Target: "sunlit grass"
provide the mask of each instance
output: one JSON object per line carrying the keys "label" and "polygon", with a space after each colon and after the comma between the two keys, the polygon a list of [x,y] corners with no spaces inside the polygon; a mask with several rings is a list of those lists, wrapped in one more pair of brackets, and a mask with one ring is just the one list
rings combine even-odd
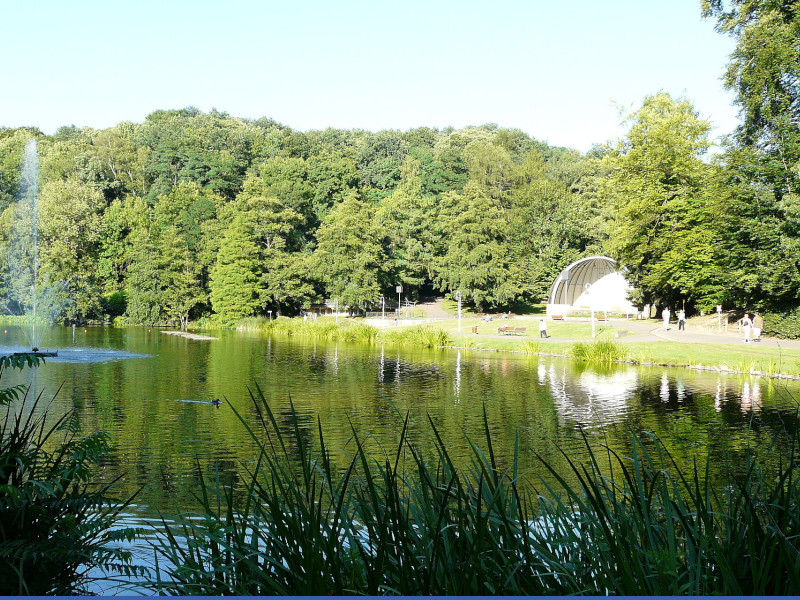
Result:
{"label": "sunlit grass", "polygon": [[608,340],[599,340],[592,342],[579,342],[573,345],[570,351],[570,357],[579,362],[586,362],[604,364],[608,364],[625,360],[627,356],[627,351],[625,347],[618,343]]}

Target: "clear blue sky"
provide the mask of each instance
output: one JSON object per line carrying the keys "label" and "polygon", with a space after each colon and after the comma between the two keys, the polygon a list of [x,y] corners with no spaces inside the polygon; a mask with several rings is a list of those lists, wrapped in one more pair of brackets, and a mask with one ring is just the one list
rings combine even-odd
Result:
{"label": "clear blue sky", "polygon": [[3,90],[0,94],[0,126],[34,125],[51,134],[62,124],[105,128],[125,120],[140,122],[153,110],[195,106],[205,111],[215,108],[243,118],[269,117],[299,130],[335,128],[398,129],[494,124],[519,128],[538,139],[583,150],[621,135],[619,106],[631,109],[639,106],[644,96],[662,90],[690,99],[703,116],[713,121],[716,136],[733,130],[737,112],[719,81],[734,43],[700,18],[699,0],[660,2],[640,0],[417,1],[326,1],[42,0],[20,1],[0,0],[0,52],[3,57]]}

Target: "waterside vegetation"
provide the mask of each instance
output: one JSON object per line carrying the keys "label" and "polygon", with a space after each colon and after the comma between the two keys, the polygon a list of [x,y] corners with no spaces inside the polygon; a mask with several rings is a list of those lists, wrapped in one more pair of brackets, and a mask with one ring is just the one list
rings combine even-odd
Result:
{"label": "waterside vegetation", "polygon": [[[401,442],[394,448],[369,448],[378,442],[355,431],[345,447],[328,445],[320,433],[314,445],[295,425],[288,431],[280,426],[263,396],[257,390],[253,402],[262,426],[249,432],[260,447],[243,490],[235,490],[216,479],[205,482],[202,512],[184,516],[157,550],[172,574],[154,587],[160,594],[441,595],[617,594],[632,595],[723,595],[797,594],[800,590],[797,566],[800,561],[800,489],[797,434],[788,433],[771,448],[769,459],[749,453],[741,460],[727,463],[719,480],[708,462],[697,460],[691,470],[683,470],[654,436],[634,436],[631,456],[590,449],[586,463],[567,461],[569,474],[544,466],[551,477],[541,480],[518,470],[519,441],[514,458],[501,464],[493,452],[491,426],[484,416],[485,436],[482,445],[472,444],[473,458],[466,469],[455,466],[432,421],[430,426],[437,441],[435,457],[422,456],[408,436],[408,420],[403,421]],[[332,452],[348,452],[345,468],[332,467]]]}
{"label": "waterside vegetation", "polygon": [[[87,593],[92,580],[91,569],[97,567],[105,570],[105,577],[115,574],[125,577],[142,577],[142,569],[132,565],[130,552],[120,546],[120,542],[129,542],[142,530],[118,525],[119,516],[133,499],[122,501],[114,497],[115,482],[96,484],[96,471],[110,455],[110,439],[102,432],[81,438],[77,435],[68,413],[56,419],[48,419],[49,411],[41,396],[33,398],[23,385],[0,390],[0,406],[6,410],[0,426],[0,595],[67,595]],[[4,370],[37,366],[42,359],[30,355],[0,356],[0,379]]]}

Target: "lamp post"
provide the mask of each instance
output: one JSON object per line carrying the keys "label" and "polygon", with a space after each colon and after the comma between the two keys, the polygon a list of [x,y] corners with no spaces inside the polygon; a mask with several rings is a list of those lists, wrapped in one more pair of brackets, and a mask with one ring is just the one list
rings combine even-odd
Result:
{"label": "lamp post", "polygon": [[460,290],[456,292],[456,298],[458,302],[458,331],[461,332],[461,322],[462,314],[461,310],[462,306],[462,294]]}
{"label": "lamp post", "polygon": [[272,319],[272,310],[268,310],[269,320],[271,323]]}
{"label": "lamp post", "polygon": [[381,296],[380,300],[382,308],[382,320],[385,326],[385,297]]}
{"label": "lamp post", "polygon": [[722,306],[717,304],[716,308],[718,315],[718,329],[720,330],[722,329],[721,324],[721,318]]}
{"label": "lamp post", "polygon": [[339,308],[338,301],[338,297],[334,299],[335,305],[335,321],[338,325],[338,311],[339,313],[338,306]]}
{"label": "lamp post", "polygon": [[397,313],[398,319],[400,315],[401,299],[401,295],[403,290],[403,286],[401,285],[397,285],[396,287],[396,291],[398,294],[398,306]]}

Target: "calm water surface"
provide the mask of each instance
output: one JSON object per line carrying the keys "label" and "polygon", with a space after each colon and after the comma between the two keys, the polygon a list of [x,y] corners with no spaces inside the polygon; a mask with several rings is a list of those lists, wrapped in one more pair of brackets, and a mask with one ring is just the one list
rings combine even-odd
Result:
{"label": "calm water surface", "polygon": [[[617,367],[608,369],[582,368],[562,359],[470,351],[423,351],[264,337],[228,331],[215,332],[216,341],[197,341],[142,328],[53,328],[43,340],[43,347],[59,349],[59,357],[34,370],[7,374],[4,385],[25,381],[46,398],[54,397],[54,413],[73,411],[82,432],[108,431],[115,446],[114,458],[104,467],[104,477],[123,475],[122,494],[144,487],[137,500],[143,512],[174,512],[194,506],[191,492],[196,488],[196,469],[234,473],[254,456],[253,444],[234,415],[231,406],[256,423],[248,388],[260,386],[286,432],[292,431],[291,404],[295,409],[303,436],[314,441],[319,420],[328,443],[337,443],[342,463],[351,445],[352,429],[374,437],[373,446],[396,447],[405,414],[410,416],[412,439],[426,449],[433,449],[428,417],[438,426],[450,452],[464,462],[470,457],[468,438],[486,448],[482,417],[485,408],[495,451],[506,462],[513,456],[515,434],[519,434],[522,465],[534,475],[541,472],[535,454],[565,467],[560,448],[576,458],[586,454],[581,429],[596,448],[604,444],[624,453],[630,446],[631,432],[648,431],[659,435],[678,456],[689,459],[707,452],[739,452],[749,444],[767,444],[776,430],[795,426],[798,384],[774,383],[760,378],[703,373],[684,369]],[[0,350],[21,349],[23,338],[12,327],[0,339]],[[209,402],[216,397],[224,401],[218,409]]]}
{"label": "calm water surface", "polygon": [[[681,369],[633,367],[583,368],[562,359],[473,351],[426,351],[280,338],[226,331],[214,332],[215,340],[199,341],[164,334],[161,330],[141,328],[52,328],[43,339],[42,348],[58,348],[60,355],[37,369],[4,374],[3,386],[24,382],[46,398],[54,398],[52,412],[57,415],[72,411],[82,433],[108,431],[114,444],[114,457],[105,464],[101,476],[109,480],[122,475],[121,498],[141,488],[129,523],[196,508],[197,468],[211,476],[217,468],[233,482],[255,454],[254,445],[232,411],[233,407],[255,425],[256,417],[249,391],[259,385],[286,434],[293,431],[292,404],[303,438],[316,440],[318,420],[328,443],[337,445],[336,459],[343,465],[352,447],[352,429],[371,439],[369,447],[377,453],[382,445],[391,453],[396,448],[406,413],[410,418],[410,438],[434,459],[430,419],[439,429],[451,455],[464,463],[470,459],[469,439],[487,448],[482,418],[486,410],[494,450],[504,465],[513,457],[515,436],[519,436],[521,465],[535,482],[545,473],[536,458],[537,454],[565,473],[568,465],[561,451],[579,462],[586,454],[584,437],[595,450],[606,446],[624,455],[630,449],[632,433],[651,432],[661,437],[678,461],[687,464],[710,453],[720,465],[734,463],[748,446],[767,447],[778,430],[796,428],[799,384]],[[12,326],[0,338],[0,351],[23,350],[24,336]],[[153,557],[145,542],[138,552]],[[215,397],[223,400],[219,409],[210,403]]]}

